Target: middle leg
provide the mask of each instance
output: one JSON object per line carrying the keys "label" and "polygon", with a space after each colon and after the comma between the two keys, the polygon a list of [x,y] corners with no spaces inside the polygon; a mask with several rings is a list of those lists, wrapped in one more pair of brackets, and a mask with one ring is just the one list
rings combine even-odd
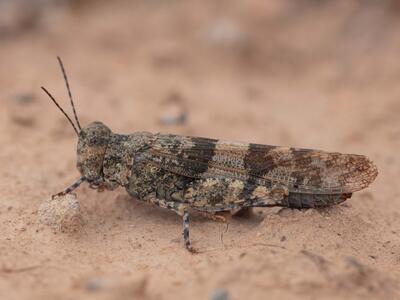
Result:
{"label": "middle leg", "polygon": [[173,211],[182,217],[183,225],[183,233],[182,233],[186,249],[193,253],[197,252],[196,251],[193,247],[190,241],[189,220],[189,215],[188,208],[186,204],[173,201],[167,201],[163,199],[159,199],[155,197],[157,195],[149,195],[148,199],[146,199],[147,201],[160,207],[168,209]]}

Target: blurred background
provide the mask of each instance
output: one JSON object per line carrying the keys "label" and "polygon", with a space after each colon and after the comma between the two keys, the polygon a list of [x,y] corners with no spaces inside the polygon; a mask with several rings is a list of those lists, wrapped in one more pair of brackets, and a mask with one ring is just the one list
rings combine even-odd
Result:
{"label": "blurred background", "polygon": [[[80,115],[84,124],[94,120],[102,120],[117,131],[156,130],[220,137],[258,142],[330,147],[339,150],[361,139],[367,139],[372,132],[378,133],[384,119],[393,118],[400,110],[398,81],[400,74],[398,56],[400,44],[398,15],[400,7],[397,1],[310,1],[164,1],[160,0],[140,1],[39,0],[0,0],[0,78],[2,102],[15,97],[21,100],[37,99],[35,115],[49,109],[48,119],[63,119],[38,88],[42,85],[47,86],[67,108],[66,90],[55,58],[61,56],[67,68]],[[396,128],[390,135],[398,138],[400,133]]]}
{"label": "blurred background", "polygon": [[[57,296],[74,289],[93,270],[110,274],[136,262],[140,253],[141,272],[149,274],[150,294],[172,299],[174,295],[208,297],[219,284],[227,286],[243,299],[253,293],[258,300],[267,291],[278,298],[297,299],[298,294],[323,296],[327,299],[343,296],[359,299],[389,297],[399,281],[399,225],[400,127],[400,2],[396,0],[297,0],[242,1],[188,0],[109,1],[79,0],[0,0],[0,191],[0,217],[3,235],[11,238],[0,251],[6,264],[28,265],[43,253],[55,263],[70,265],[63,272],[38,269],[35,276],[8,277],[0,286],[7,296],[19,286],[28,296],[32,287],[40,287],[47,293],[49,286]],[[130,199],[107,194],[98,196],[83,186],[81,193],[88,234],[84,241],[60,235],[38,235],[26,225],[23,238],[15,228],[35,222],[34,214],[41,200],[72,182],[79,175],[75,169],[76,137],[70,125],[40,89],[42,85],[49,89],[67,112],[71,114],[66,88],[56,58],[57,54],[64,60],[82,126],[96,120],[104,122],[115,132],[126,133],[137,131],[165,132],[276,145],[293,146],[367,155],[377,163],[380,174],[370,189],[357,194],[330,218],[316,212],[278,217],[275,211],[263,210],[265,221],[258,227],[253,223],[232,223],[226,238],[229,248],[189,259],[183,254],[173,259],[168,251],[172,240],[179,237],[180,224],[174,216],[151,210],[136,204],[132,212]],[[195,243],[211,247],[220,243],[219,225],[205,221],[194,226]],[[126,250],[125,236],[119,235],[116,228],[128,228],[138,220],[142,223],[129,232],[129,238],[135,241],[155,235],[154,239],[142,241],[133,251]],[[305,248],[332,261],[320,268],[301,253]],[[283,245],[270,251],[247,247],[248,241]],[[231,276],[244,269],[249,270],[243,275],[250,289]],[[374,271],[370,278],[366,276],[360,265]],[[349,265],[343,258],[350,255],[358,260]],[[171,252],[181,251],[179,238]],[[153,215],[147,219],[142,218],[141,210]],[[108,238],[101,239],[103,233],[113,237],[111,245]],[[150,233],[139,228],[154,228]]]}

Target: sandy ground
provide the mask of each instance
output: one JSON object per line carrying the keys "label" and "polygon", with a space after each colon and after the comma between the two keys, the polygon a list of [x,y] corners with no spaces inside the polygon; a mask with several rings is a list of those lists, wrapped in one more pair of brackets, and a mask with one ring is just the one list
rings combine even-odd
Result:
{"label": "sandy ground", "polygon": [[[46,8],[34,29],[25,32],[11,25],[0,39],[0,99],[1,103],[0,158],[0,299],[7,299],[261,299],[400,299],[400,204],[399,200],[400,150],[400,35],[399,10],[394,1],[382,1],[379,6],[369,2],[339,1],[329,5],[322,1],[298,1],[296,6],[289,1],[210,1],[163,1],[96,3],[81,6],[77,0],[73,7]],[[116,132],[125,133],[137,131],[166,132],[278,145],[286,145],[368,155],[378,165],[379,175],[370,188],[354,194],[353,198],[339,206],[321,210],[257,209],[252,216],[234,217],[226,224],[194,216],[191,225],[193,243],[201,252],[193,256],[183,248],[181,236],[181,219],[171,212],[135,201],[122,190],[98,193],[83,185],[77,193],[81,219],[76,230],[55,230],[39,221],[38,208],[54,194],[73,182],[79,175],[75,167],[76,151],[76,136],[64,118],[39,88],[42,84],[50,89],[68,111],[66,92],[55,56],[64,58],[82,124],[101,119]],[[181,110],[187,111],[186,122],[168,126],[159,120],[172,117]]]}

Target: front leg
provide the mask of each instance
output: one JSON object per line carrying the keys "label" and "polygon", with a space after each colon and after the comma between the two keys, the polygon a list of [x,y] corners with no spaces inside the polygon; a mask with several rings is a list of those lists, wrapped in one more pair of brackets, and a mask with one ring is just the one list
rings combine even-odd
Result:
{"label": "front leg", "polygon": [[54,199],[56,197],[63,196],[70,193],[80,186],[85,180],[86,182],[86,177],[84,176],[82,176],[71,185],[65,189],[65,190],[54,195],[52,195],[52,199]]}

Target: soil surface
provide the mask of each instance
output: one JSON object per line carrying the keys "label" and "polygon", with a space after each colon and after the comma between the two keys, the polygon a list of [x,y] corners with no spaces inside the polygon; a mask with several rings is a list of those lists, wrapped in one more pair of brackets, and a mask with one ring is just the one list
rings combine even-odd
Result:
{"label": "soil surface", "polygon": [[[72,1],[55,5],[41,0],[40,8],[25,11],[18,9],[15,17],[0,23],[0,232],[0,299],[383,299],[399,299],[400,295],[400,116],[400,37],[399,8],[394,1],[323,1],[211,1]],[[368,155],[378,165],[379,175],[373,184],[341,205],[322,210],[256,209],[251,215],[228,218],[228,223],[215,222],[194,213],[191,224],[191,238],[199,254],[189,254],[183,246],[181,218],[172,212],[131,199],[123,189],[99,193],[84,185],[57,210],[50,198],[80,176],[76,168],[76,136],[69,123],[39,88],[42,84],[53,93],[67,112],[72,113],[56,58],[57,54],[64,59],[81,123],[100,120],[119,133],[142,131],[173,133]]]}

